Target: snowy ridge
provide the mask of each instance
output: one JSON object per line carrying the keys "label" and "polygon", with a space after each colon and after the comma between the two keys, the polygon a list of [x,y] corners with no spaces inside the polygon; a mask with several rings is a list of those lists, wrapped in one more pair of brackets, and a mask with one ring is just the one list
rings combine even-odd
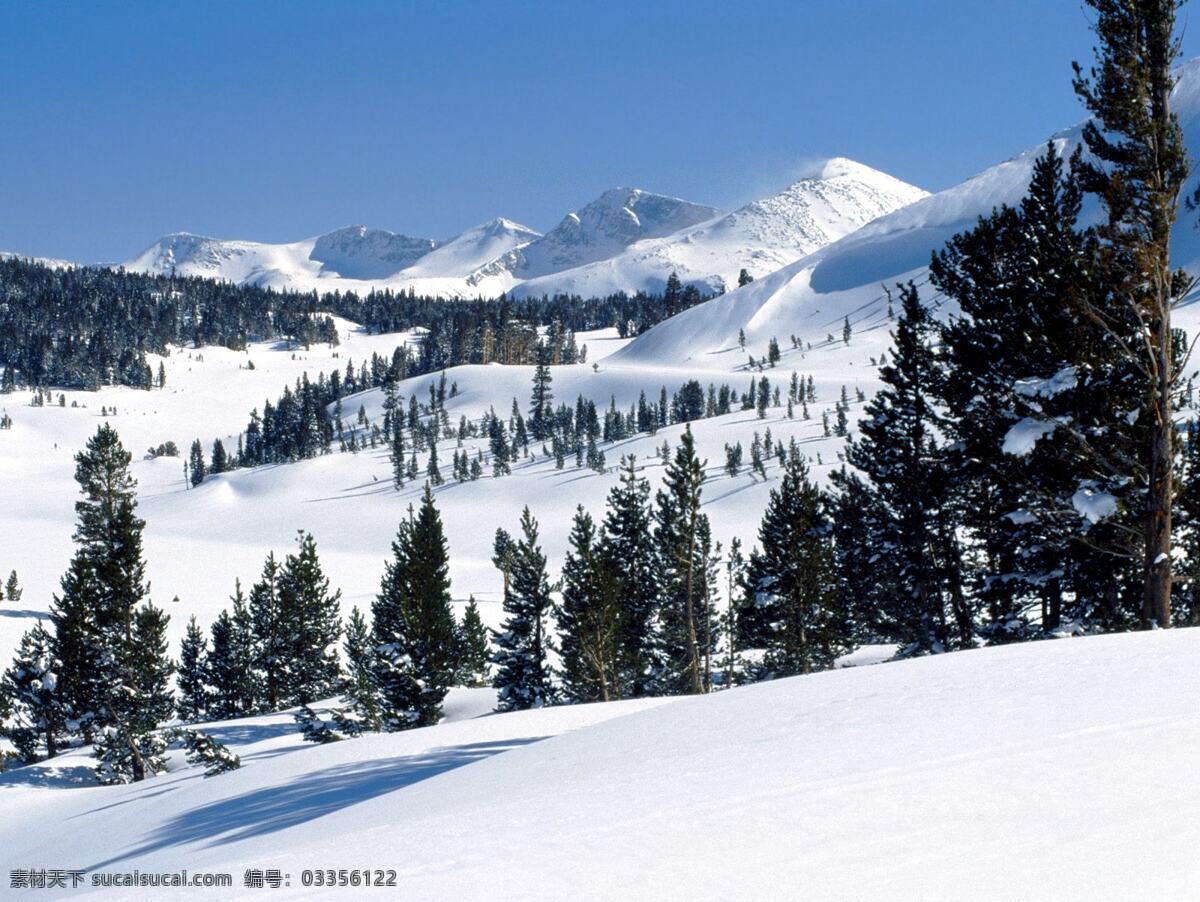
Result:
{"label": "snowy ridge", "polygon": [[853,161],[839,158],[827,162],[816,176],[798,181],[777,195],[752,202],[728,215],[714,208],[634,188],[612,188],[585,206],[570,213],[544,235],[509,219],[495,218],[442,243],[357,225],[298,242],[282,244],[222,240],[183,233],[170,234],[124,265],[127,269],[162,274],[177,273],[279,288],[368,292],[376,287],[455,297],[573,293],[594,297],[615,292],[661,291],[671,271],[713,293],[734,284],[742,267],[759,277],[836,239],[878,217],[925,196],[925,192]]}
{"label": "snowy ridge", "polygon": [[556,273],[613,256],[636,241],[664,236],[720,215],[722,211],[679,199],[650,193],[634,188],[613,188],[580,210],[568,214],[557,226],[537,241],[510,257],[509,266],[515,276],[530,278]]}
{"label": "snowy ridge", "polygon": [[602,296],[620,291],[661,291],[672,271],[686,283],[696,284],[713,293],[733,288],[743,267],[757,279],[850,233],[873,220],[927,196],[927,192],[857,162],[840,157],[827,161],[816,175],[796,181],[778,194],[750,203],[729,214],[660,239],[640,241],[615,257],[545,278],[528,280],[513,291],[518,297],[563,291],[584,296]]}
{"label": "snowy ridge", "polygon": [[39,257],[12,252],[0,251],[0,260],[13,259],[21,260],[55,269],[61,269],[72,268],[79,265],[73,262],[62,259]]}

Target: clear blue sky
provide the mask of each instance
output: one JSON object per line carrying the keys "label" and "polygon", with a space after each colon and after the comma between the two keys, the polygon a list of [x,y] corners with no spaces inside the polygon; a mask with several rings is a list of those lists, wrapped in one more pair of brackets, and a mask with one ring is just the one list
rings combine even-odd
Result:
{"label": "clear blue sky", "polygon": [[1083,117],[1069,86],[1071,58],[1086,58],[1092,39],[1078,0],[633,0],[529,2],[144,2],[0,2],[0,248],[87,261],[126,259],[170,230],[272,241],[294,240],[355,222],[439,239],[498,214],[544,229],[609,186],[634,185],[728,208],[781,187],[815,157],[847,155],[932,190],[947,186]]}

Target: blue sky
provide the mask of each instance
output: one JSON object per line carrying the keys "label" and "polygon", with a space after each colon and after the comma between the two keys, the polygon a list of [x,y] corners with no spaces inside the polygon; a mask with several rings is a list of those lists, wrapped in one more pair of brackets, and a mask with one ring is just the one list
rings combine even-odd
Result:
{"label": "blue sky", "polygon": [[779,189],[818,157],[847,155],[932,190],[945,187],[1083,117],[1070,88],[1070,61],[1090,52],[1088,20],[1078,0],[843,0],[839,2],[674,0],[522,2],[222,2],[69,3],[0,1],[0,248],[87,261],[126,259],[171,230],[273,241],[295,240],[355,222],[440,239],[499,214],[543,230],[608,187],[633,185],[727,208]]}

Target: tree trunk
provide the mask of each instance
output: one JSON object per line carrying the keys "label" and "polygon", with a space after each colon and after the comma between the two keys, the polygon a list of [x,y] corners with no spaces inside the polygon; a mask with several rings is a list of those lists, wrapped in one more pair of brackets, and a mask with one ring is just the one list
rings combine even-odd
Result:
{"label": "tree trunk", "polygon": [[1162,161],[1173,125],[1170,117],[1171,67],[1174,18],[1170,0],[1156,11],[1149,28],[1148,42],[1151,61],[1151,140],[1155,154],[1157,183],[1150,186],[1155,207],[1151,220],[1152,309],[1149,321],[1149,350],[1153,360],[1152,372],[1149,473],[1145,530],[1145,570],[1143,614],[1147,626],[1165,628],[1171,625],[1171,586],[1172,582],[1171,537],[1174,463],[1172,401],[1175,378],[1171,323],[1172,281],[1168,242],[1178,200],[1169,183],[1170,176]]}

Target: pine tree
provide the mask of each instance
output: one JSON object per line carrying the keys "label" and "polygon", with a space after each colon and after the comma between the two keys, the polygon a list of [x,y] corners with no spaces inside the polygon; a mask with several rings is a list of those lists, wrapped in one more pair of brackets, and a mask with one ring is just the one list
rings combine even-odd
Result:
{"label": "pine tree", "polygon": [[248,609],[239,582],[232,597],[232,613],[224,609],[214,622],[211,629],[211,647],[205,659],[206,679],[210,688],[209,715],[212,719],[219,720],[249,715],[256,710],[255,646],[253,632],[253,619]]}
{"label": "pine tree", "polygon": [[[1017,207],[1003,207],[953,239],[931,262],[930,282],[956,304],[962,314],[941,327],[943,377],[937,387],[951,446],[946,461],[977,553],[970,576],[986,614],[981,630],[991,643],[1025,638],[1035,629],[1056,630],[1065,618],[1077,628],[1118,627],[1123,617],[1106,598],[1126,577],[1138,553],[1136,520],[1131,516],[1140,427],[1125,418],[1139,402],[1138,380],[1118,343],[1080,311],[1105,307],[1114,312],[1093,272],[1098,250],[1094,235],[1077,227],[1082,202],[1078,153],[1066,166],[1053,142],[1035,163],[1028,193]],[[1112,515],[1095,524],[1080,516],[1072,500],[1083,485],[1121,500]],[[1010,437],[1023,431],[1042,438],[1010,444]]]}
{"label": "pine tree", "polygon": [[156,730],[159,724],[171,717],[174,705],[170,682],[175,667],[167,656],[166,630],[168,618],[164,612],[147,602],[133,613],[131,626],[120,653],[120,664],[112,669],[119,682],[110,682],[101,721],[103,727],[92,752],[97,760],[95,771],[99,783],[108,784],[138,782],[165,769],[166,763],[163,755],[168,741]]}
{"label": "pine tree", "polygon": [[1173,481],[1176,461],[1174,411],[1181,370],[1181,356],[1170,313],[1195,282],[1171,267],[1170,234],[1178,212],[1179,194],[1189,175],[1188,155],[1178,117],[1170,107],[1175,78],[1171,68],[1181,54],[1174,21],[1180,0],[1087,0],[1096,15],[1093,27],[1099,41],[1094,65],[1087,75],[1075,64],[1075,91],[1094,118],[1085,123],[1082,136],[1094,162],[1083,163],[1085,187],[1099,198],[1108,217],[1098,230],[1103,246],[1101,263],[1107,288],[1137,317],[1134,335],[1097,308],[1087,310],[1093,320],[1122,339],[1147,388],[1139,410],[1147,432],[1143,453],[1145,464],[1143,619],[1146,626],[1171,626]]}
{"label": "pine tree", "polygon": [[66,712],[59,690],[59,663],[54,656],[52,638],[39,622],[23,635],[13,662],[0,681],[0,710],[7,710],[9,723],[0,734],[7,735],[23,763],[31,763],[37,760],[42,749],[48,759],[58,754],[66,729]]}
{"label": "pine tree", "polygon": [[553,394],[551,388],[552,377],[546,358],[546,351],[544,347],[539,346],[538,361],[534,374],[532,396],[530,405],[529,432],[534,441],[545,441],[551,436],[553,413]]}
{"label": "pine tree", "polygon": [[214,440],[212,450],[210,473],[215,474],[224,473],[230,469],[230,464],[228,455],[220,438]]}
{"label": "pine tree", "polygon": [[838,656],[850,648],[849,623],[839,596],[830,526],[824,514],[820,491],[809,481],[808,470],[798,452],[792,450],[779,487],[772,489],[759,531],[760,549],[752,551],[744,582],[747,595],[745,610],[755,611],[764,627],[765,667],[772,676],[804,674],[831,667]]}
{"label": "pine tree", "polygon": [[749,274],[748,269],[742,268],[739,273],[738,280],[738,288],[742,287],[754,281],[753,276]]}
{"label": "pine tree", "polygon": [[194,729],[184,729],[180,733],[186,751],[185,757],[188,763],[197,766],[203,766],[205,778],[235,770],[241,767],[240,757],[233,753],[224,745],[208,734]]}
{"label": "pine tree", "polygon": [[15,603],[20,601],[23,593],[18,581],[17,571],[12,570],[5,584],[4,598],[8,601]]}
{"label": "pine tree", "polygon": [[711,627],[707,578],[708,537],[709,531],[707,517],[700,511],[701,493],[705,464],[696,456],[694,439],[688,426],[664,475],[664,487],[657,492],[654,515],[662,593],[662,639],[665,671],[662,681],[663,690],[669,693],[702,693],[708,691],[710,678],[704,662],[711,651]]}
{"label": "pine tree", "polygon": [[286,557],[278,578],[278,599],[284,659],[282,696],[290,704],[305,705],[329,695],[336,689],[340,668],[336,646],[340,635],[340,590],[331,593],[328,579],[321,568],[314,538],[302,530],[298,536],[299,551]]}
{"label": "pine tree", "polygon": [[490,650],[487,630],[482,622],[475,599],[471,595],[457,630],[457,653],[456,682],[460,685],[470,687],[487,686],[490,682]]}
{"label": "pine tree", "polygon": [[343,642],[344,672],[340,692],[347,705],[335,711],[334,720],[339,732],[352,736],[368,731],[378,731],[382,725],[381,701],[376,676],[375,652],[370,629],[361,611],[355,606],[347,622]]}
{"label": "pine tree", "polygon": [[392,546],[393,558],[386,566],[380,590],[373,606],[374,641],[377,666],[376,678],[382,695],[385,727],[393,730],[434,724],[440,719],[442,702],[453,679],[456,650],[456,626],[450,604],[450,584],[448,574],[448,552],[441,519],[427,485],[420,510],[401,523]]}
{"label": "pine tree", "polygon": [[259,687],[259,698],[263,711],[276,711],[282,706],[285,698],[285,672],[287,665],[288,646],[282,615],[279,593],[281,569],[272,551],[266,559],[260,580],[251,589],[248,606],[254,641],[254,671]]}
{"label": "pine tree", "polygon": [[861,440],[847,444],[846,460],[867,476],[873,493],[872,506],[880,512],[879,531],[870,538],[874,547],[887,550],[876,565],[878,595],[869,601],[880,613],[880,628],[908,654],[943,651],[971,644],[973,621],[965,600],[952,489],[936,434],[942,422],[932,404],[938,376],[931,340],[934,324],[912,283],[901,288],[902,312],[893,336],[895,348],[891,364],[880,370],[884,387],[866,407],[866,418],[860,422]]}
{"label": "pine tree", "polygon": [[195,722],[203,719],[208,709],[209,701],[207,683],[206,663],[208,651],[206,641],[193,615],[190,619],[181,647],[177,677],[178,696],[176,702],[176,711],[183,722]]}
{"label": "pine tree", "polygon": [[650,488],[648,482],[637,475],[635,456],[623,458],[619,484],[610,490],[599,550],[600,565],[621,608],[618,647],[617,697],[643,697],[653,694],[661,666],[658,653],[657,617],[659,598],[658,560],[652,530],[649,504]]}
{"label": "pine tree", "polygon": [[189,468],[190,478],[192,486],[197,486],[201,484],[206,476],[207,472],[203,449],[199,439],[195,439],[191,447],[189,459]]}
{"label": "pine tree", "polygon": [[609,701],[617,692],[618,654],[621,609],[613,592],[611,572],[601,557],[594,521],[580,505],[576,512],[568,542],[569,546],[562,572],[562,600],[555,610],[559,637],[560,675],[565,696],[576,702]]}
{"label": "pine tree", "polygon": [[142,556],[142,522],[136,515],[135,481],[129,473],[130,456],[111,427],[104,424],[76,457],[76,478],[83,496],[75,505],[78,520],[74,540],[77,547],[50,614],[54,627],[54,655],[61,663],[60,682],[68,716],[88,739],[103,730],[103,742],[95,749],[102,762],[97,774],[103,780],[141,781],[158,767],[157,741],[152,734],[158,722],[170,716],[172,705],[169,686],[170,665],[165,656],[165,614],[146,603],[145,566]]}
{"label": "pine tree", "polygon": [[497,651],[492,659],[497,669],[492,685],[499,691],[497,711],[506,711],[535,708],[553,703],[555,694],[550,681],[545,623],[552,606],[545,557],[539,545],[537,525],[527,506],[521,516],[521,538],[513,542],[510,580],[504,596],[503,609],[507,616],[501,631],[496,636]]}
{"label": "pine tree", "polygon": [[444,481],[439,468],[436,442],[431,442],[430,447],[430,453],[426,473],[428,480],[428,484],[434,487],[442,485]]}
{"label": "pine tree", "polygon": [[403,424],[398,419],[394,419],[391,434],[390,457],[392,468],[394,488],[398,491],[403,487],[407,471],[405,459],[406,450],[405,445]]}

